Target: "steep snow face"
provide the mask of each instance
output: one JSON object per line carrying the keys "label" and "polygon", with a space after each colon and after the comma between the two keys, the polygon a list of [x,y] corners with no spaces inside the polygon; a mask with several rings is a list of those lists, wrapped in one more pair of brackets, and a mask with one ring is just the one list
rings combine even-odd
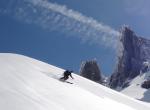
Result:
{"label": "steep snow face", "polygon": [[145,72],[147,73],[144,73],[140,75],[139,75],[130,82],[130,86],[129,86],[121,91],[123,93],[127,95],[136,99],[142,100],[143,101],[150,102],[150,90],[148,89],[142,88],[142,83],[143,85],[144,81],[149,81],[150,79],[150,72]]}
{"label": "steep snow face", "polygon": [[65,83],[58,80],[61,76],[64,70],[31,58],[26,57],[21,55],[11,54],[2,54],[1,52],[0,57],[0,110],[111,110],[150,110],[150,106],[146,104],[128,97],[122,94],[112,90],[99,84],[93,82],[87,79],[81,77],[77,75],[73,74],[74,80],[68,80],[74,84]]}

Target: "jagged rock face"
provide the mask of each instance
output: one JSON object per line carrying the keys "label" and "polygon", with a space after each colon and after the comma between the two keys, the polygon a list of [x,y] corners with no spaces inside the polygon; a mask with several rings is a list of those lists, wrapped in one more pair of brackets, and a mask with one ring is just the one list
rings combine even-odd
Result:
{"label": "jagged rock face", "polygon": [[96,61],[95,60],[91,60],[91,61],[82,62],[80,70],[80,75],[84,77],[97,82],[101,82],[101,73],[98,65]]}
{"label": "jagged rock face", "polygon": [[130,80],[139,75],[141,70],[142,70],[143,66],[143,62],[148,61],[149,63],[150,57],[150,40],[149,40],[136,36],[132,30],[131,30],[127,27],[123,27],[121,31],[121,40],[120,40],[122,43],[122,55],[118,57],[118,63],[116,69],[112,75],[110,79],[110,83],[109,84],[111,88],[122,87],[128,83],[128,80]]}

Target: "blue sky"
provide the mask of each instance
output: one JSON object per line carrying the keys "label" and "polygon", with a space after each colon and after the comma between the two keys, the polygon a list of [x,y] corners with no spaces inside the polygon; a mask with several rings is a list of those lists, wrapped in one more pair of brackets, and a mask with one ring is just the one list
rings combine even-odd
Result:
{"label": "blue sky", "polygon": [[[44,4],[45,8],[41,8],[41,5],[35,6],[38,4],[30,5],[26,4],[18,0],[1,0],[0,3],[0,52],[8,52],[21,54],[29,56],[46,62],[53,65],[66,69],[71,69],[78,73],[82,61],[88,60],[96,58],[100,66],[102,72],[106,75],[111,74],[115,66],[116,58],[116,46],[117,33],[120,27],[124,24],[128,25],[139,35],[149,38],[150,32],[149,30],[150,26],[149,20],[150,16],[149,8],[150,2],[146,0],[138,0],[140,1],[132,0],[93,0],[49,0],[45,3],[49,3],[49,7]],[[26,2],[33,1],[33,3],[37,3],[41,0],[22,0]],[[50,5],[52,9],[49,9]],[[36,14],[32,13],[35,12]]]}

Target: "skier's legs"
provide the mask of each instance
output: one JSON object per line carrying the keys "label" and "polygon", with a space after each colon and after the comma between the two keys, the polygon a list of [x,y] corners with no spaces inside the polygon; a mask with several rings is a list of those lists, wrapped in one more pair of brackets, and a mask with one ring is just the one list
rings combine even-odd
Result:
{"label": "skier's legs", "polygon": [[64,80],[66,80],[70,77],[66,76],[65,75]]}
{"label": "skier's legs", "polygon": [[64,80],[64,77],[61,77],[60,80]]}

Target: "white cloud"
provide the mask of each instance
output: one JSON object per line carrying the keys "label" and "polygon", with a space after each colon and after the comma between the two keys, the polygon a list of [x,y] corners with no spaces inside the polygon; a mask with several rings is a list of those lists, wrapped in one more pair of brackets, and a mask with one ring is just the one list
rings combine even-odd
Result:
{"label": "white cloud", "polygon": [[[99,22],[90,17],[85,16],[82,14],[78,12],[71,9],[69,9],[64,5],[60,5],[56,3],[52,3],[47,1],[48,0],[22,0],[21,2],[17,0],[17,1],[15,4],[15,6],[10,6],[14,8],[9,10],[11,10],[11,13],[15,18],[28,23],[32,23],[42,27],[50,31],[55,30],[60,30],[60,31],[70,35],[70,37],[72,33],[74,37],[75,36],[81,39],[82,41],[91,43],[102,44],[105,46],[114,47],[116,48],[118,43],[119,37],[119,32],[115,30],[110,27]],[[5,9],[8,10],[10,9]]]}

